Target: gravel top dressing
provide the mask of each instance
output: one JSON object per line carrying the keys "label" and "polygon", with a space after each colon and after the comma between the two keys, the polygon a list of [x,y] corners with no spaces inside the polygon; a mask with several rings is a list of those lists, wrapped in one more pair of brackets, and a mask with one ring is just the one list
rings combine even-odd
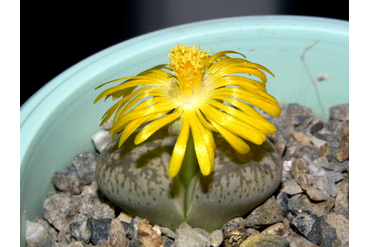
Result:
{"label": "gravel top dressing", "polygon": [[132,216],[118,208],[100,193],[95,178],[95,171],[100,147],[93,151],[88,150],[76,156],[72,161],[72,165],[63,171],[57,171],[51,179],[57,191],[51,192],[44,202],[44,214],[33,221],[27,221],[26,239],[27,246],[84,247],[90,246],[111,247],[126,246],[130,247],[143,246],[149,247],[172,246],[182,247],[193,246],[243,246],[269,246],[273,247],[294,246],[349,246],[349,103],[330,108],[330,120],[325,120],[314,114],[310,108],[296,104],[281,105],[282,111],[281,116],[273,118],[265,116],[277,129],[276,133],[268,136],[282,157],[283,173],[281,185],[270,198],[243,217],[235,218],[225,223],[223,227],[210,233],[202,229],[194,228],[184,222],[175,231],[152,223],[139,217]]}

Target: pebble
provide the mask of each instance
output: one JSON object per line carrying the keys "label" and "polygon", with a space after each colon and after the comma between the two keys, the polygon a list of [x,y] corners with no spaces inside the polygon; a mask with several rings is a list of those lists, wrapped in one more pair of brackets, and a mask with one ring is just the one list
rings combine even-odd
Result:
{"label": "pebble", "polygon": [[38,223],[30,221],[26,221],[26,240],[29,245],[33,244],[37,246],[42,246],[45,244],[48,233],[44,226]]}
{"label": "pebble", "polygon": [[126,247],[127,243],[126,236],[126,232],[124,227],[120,220],[117,218],[116,218],[112,220],[110,225],[108,242],[110,247]]}
{"label": "pebble", "polygon": [[334,244],[339,242],[337,238],[336,230],[332,227],[331,227],[327,221],[326,221],[324,216],[319,216],[316,220],[312,227],[311,231],[308,233],[306,237],[312,242],[322,247],[330,247]]}
{"label": "pebble", "polygon": [[255,234],[246,240],[241,243],[240,247],[289,247],[289,241],[284,238],[279,236],[269,235],[259,234]]}
{"label": "pebble", "polygon": [[349,121],[349,104],[342,104],[340,105],[332,106],[329,110],[330,115],[330,119],[336,119],[342,121]]}
{"label": "pebble", "polygon": [[326,215],[334,206],[335,202],[335,198],[331,197],[325,201],[317,202],[313,201],[305,194],[301,194],[292,197],[288,199],[288,205],[289,211],[298,214],[305,211],[310,210],[316,215],[319,216]]}
{"label": "pebble", "polygon": [[337,191],[334,179],[322,168],[318,166],[306,159],[302,158],[298,158],[295,162],[292,172],[294,179],[296,180],[303,190],[307,191],[306,192],[312,200],[319,201],[327,200],[331,196],[335,197],[337,195]]}
{"label": "pebble", "polygon": [[91,184],[94,180],[95,182],[95,173],[97,161],[97,154],[94,154],[92,151],[88,150],[80,154],[75,157],[72,162],[73,167],[75,167],[77,171],[77,175],[79,176],[80,180],[83,184]]}
{"label": "pebble", "polygon": [[80,180],[78,176],[76,168],[72,167],[68,167],[65,171],[55,172],[52,178],[52,181],[55,186],[58,190],[66,192],[70,192],[74,194],[80,194],[82,190],[82,185]]}
{"label": "pebble", "polygon": [[97,245],[105,240],[108,240],[110,227],[112,220],[113,219],[90,219],[89,222],[91,226],[91,242],[95,245]]}
{"label": "pebble", "polygon": [[173,247],[186,247],[190,246],[199,247],[208,247],[212,246],[207,236],[205,231],[199,231],[193,228],[185,222],[180,224],[180,225],[176,231],[176,238],[174,242]]}
{"label": "pebble", "polygon": [[267,235],[271,235],[278,236],[286,238],[290,233],[290,229],[285,225],[284,224],[279,222],[266,228],[266,229],[261,232],[261,234]]}
{"label": "pebble", "polygon": [[349,220],[342,214],[330,213],[326,216],[326,220],[330,226],[334,228],[336,231],[337,236],[340,241],[340,246],[346,247],[344,246],[349,246]]}
{"label": "pebble", "polygon": [[83,241],[83,242],[87,243],[90,241],[91,235],[91,226],[88,221],[89,219],[88,215],[77,213],[73,218],[69,226],[70,228],[72,237],[79,241]]}
{"label": "pebble", "polygon": [[255,209],[246,217],[245,221],[245,225],[248,227],[258,228],[262,226],[269,225],[279,222],[283,220],[283,216],[284,208],[279,205],[274,197],[269,198],[266,202],[259,206]]}
{"label": "pebble", "polygon": [[[349,124],[348,103],[330,108],[330,120],[326,121],[313,114],[309,108],[297,104],[281,105],[282,113],[280,117],[268,119],[277,127],[277,133],[267,136],[277,149],[283,161],[283,172],[282,183],[274,195],[243,217],[238,217],[226,222],[221,228],[210,233],[202,229],[195,228],[184,222],[175,230],[151,224],[145,219],[133,216],[116,207],[100,194],[93,176],[96,165],[96,160],[99,154],[87,150],[73,158],[71,166],[62,171],[56,172],[52,178],[56,191],[50,193],[44,204],[44,212],[42,217],[38,217],[33,221],[26,221],[26,244],[31,247],[41,246],[60,247],[89,247],[93,246],[106,247],[123,247],[162,246],[166,247],[199,246],[215,247],[260,246],[323,247],[349,246]],[[103,131],[109,131],[111,122],[101,127]]]}
{"label": "pebble", "polygon": [[161,238],[161,233],[159,229],[160,228],[156,228],[152,227],[146,219],[143,219],[143,220],[139,222],[138,227],[139,240],[141,243],[143,247],[163,247],[163,242]]}
{"label": "pebble", "polygon": [[290,247],[319,247],[319,246],[306,239],[306,238],[296,233],[292,232],[287,238],[287,239],[290,243]]}
{"label": "pebble", "polygon": [[103,129],[92,135],[92,139],[94,143],[95,148],[99,151],[97,152],[102,152],[104,149],[112,139],[112,137],[109,133],[109,131]]}

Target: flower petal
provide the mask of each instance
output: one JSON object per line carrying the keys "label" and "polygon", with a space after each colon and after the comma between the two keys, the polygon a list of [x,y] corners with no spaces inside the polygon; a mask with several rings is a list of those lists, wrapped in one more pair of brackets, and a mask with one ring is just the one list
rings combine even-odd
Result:
{"label": "flower petal", "polygon": [[266,92],[266,89],[265,84],[261,84],[261,82],[252,79],[239,76],[226,76],[213,81],[212,80],[212,85],[210,85],[210,90],[228,86],[237,86],[243,88],[243,89],[252,91],[257,92],[259,91]]}
{"label": "flower petal", "polygon": [[155,120],[147,125],[136,135],[134,143],[137,145],[141,143],[151,136],[154,133],[161,128],[169,123],[174,121],[181,116],[182,112],[182,111],[181,107],[174,112],[156,120]]}
{"label": "flower petal", "polygon": [[168,171],[169,176],[172,177],[176,176],[180,170],[184,157],[189,136],[189,129],[190,127],[188,118],[184,118],[180,132],[174,148],[169,166]]}
{"label": "flower petal", "polygon": [[211,121],[212,124],[217,130],[225,139],[237,152],[241,154],[245,154],[249,152],[250,151],[250,147],[240,138],[221,126],[216,123],[217,122]]}
{"label": "flower petal", "polygon": [[212,132],[204,128],[200,121],[196,115],[193,109],[188,109],[184,113],[184,118],[189,118],[196,154],[200,169],[202,174],[205,176],[209,175],[213,171],[214,161],[214,151],[215,145],[213,137]]}
{"label": "flower petal", "polygon": [[266,135],[261,131],[257,129],[253,126],[240,120],[217,109],[212,106],[204,104],[201,109],[203,113],[207,116],[208,119],[217,123],[226,129],[235,134],[243,138],[259,145],[263,143],[266,139]]}
{"label": "flower petal", "polygon": [[150,86],[165,86],[168,84],[169,78],[173,77],[173,75],[172,75],[167,72],[165,72],[169,75],[165,78],[159,78],[155,76],[147,75],[131,77],[128,77],[115,80],[113,81],[125,80],[127,80],[118,85],[108,89],[104,91],[95,99],[94,103],[105,97],[109,97],[112,95],[118,96],[114,93],[121,91],[131,88],[143,85]]}
{"label": "flower petal", "polygon": [[147,116],[145,117],[136,119],[127,124],[122,132],[119,142],[118,146],[120,147],[134,131],[144,123],[148,121],[148,119],[152,116]]}
{"label": "flower petal", "polygon": [[157,97],[155,98],[149,99],[143,102],[138,106],[123,116],[115,122],[114,123],[111,132],[114,132],[119,126],[124,125],[129,122],[137,118],[140,118],[149,115],[158,113],[162,113],[162,115],[166,114],[173,109],[177,107],[178,107],[175,100],[170,100],[165,98]]}
{"label": "flower petal", "polygon": [[272,134],[276,132],[276,130],[275,126],[270,123],[266,120],[262,118],[257,118],[249,116],[242,111],[235,108],[221,103],[213,100],[207,100],[206,102],[211,105],[219,109],[240,120],[253,126],[263,132],[267,134]]}
{"label": "flower petal", "polygon": [[226,95],[232,97],[239,98],[239,99],[247,102],[261,109],[269,114],[273,116],[277,116],[280,115],[281,111],[280,107],[279,107],[276,99],[270,95],[266,93],[263,96],[261,91],[259,94],[245,90],[241,88],[233,87],[225,87],[216,90],[211,94],[214,95]]}

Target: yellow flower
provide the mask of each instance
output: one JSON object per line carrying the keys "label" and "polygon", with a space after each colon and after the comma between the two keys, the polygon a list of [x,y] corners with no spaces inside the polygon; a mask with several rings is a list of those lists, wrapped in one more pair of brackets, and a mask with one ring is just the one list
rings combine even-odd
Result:
{"label": "yellow flower", "polygon": [[[212,131],[220,133],[235,150],[243,155],[251,150],[244,139],[259,145],[265,141],[267,134],[274,134],[277,129],[259,113],[246,103],[252,104],[273,116],[280,116],[280,108],[276,99],[267,93],[265,86],[267,80],[263,71],[267,72],[274,76],[268,69],[261,65],[247,61],[244,55],[234,51],[222,51],[211,56],[204,50],[193,47],[181,45],[175,45],[169,54],[170,62],[166,65],[158,65],[135,76],[122,78],[108,82],[98,87],[117,81],[125,81],[120,84],[104,91],[97,98],[94,103],[105,97],[106,98],[121,99],[109,109],[102,118],[102,123],[108,120],[115,111],[111,133],[116,134],[122,131],[119,146],[138,128],[145,123],[149,123],[135,136],[135,144],[139,144],[146,140],[155,132],[166,125],[176,121],[181,123],[181,129],[174,148],[168,171],[170,176],[174,177],[180,170],[184,157],[190,131],[193,136],[195,151],[201,172],[204,176],[208,175],[212,172],[214,163],[215,144]],[[233,58],[225,54],[239,54],[244,58]],[[245,74],[258,77],[254,79],[235,74]],[[136,87],[141,85],[146,86],[134,91]],[[141,100],[138,105],[130,109]]]}

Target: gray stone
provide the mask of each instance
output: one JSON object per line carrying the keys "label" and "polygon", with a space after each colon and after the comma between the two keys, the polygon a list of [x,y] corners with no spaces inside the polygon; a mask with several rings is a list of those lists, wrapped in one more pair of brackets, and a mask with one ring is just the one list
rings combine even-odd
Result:
{"label": "gray stone", "polygon": [[308,233],[306,237],[311,241],[316,244],[322,247],[331,247],[333,243],[337,240],[337,237],[336,230],[327,223],[324,216],[319,216],[316,220],[312,227],[312,228]]}
{"label": "gray stone", "polygon": [[290,229],[282,223],[277,223],[268,227],[260,233],[266,235],[271,235],[278,236],[286,238],[290,233]]}
{"label": "gray stone", "polygon": [[315,133],[321,130],[324,126],[324,125],[323,121],[318,121],[314,123],[310,128],[310,132],[313,136],[314,134]]}
{"label": "gray stone", "polygon": [[319,202],[313,201],[309,199],[309,197],[305,194],[301,194],[303,195],[297,195],[292,197],[288,200],[288,204],[289,210],[293,213],[298,214],[305,211],[310,210],[316,215],[319,216],[326,215],[333,207],[335,203],[335,198],[331,197],[327,199],[329,200]]}
{"label": "gray stone", "polygon": [[305,190],[312,200],[318,201],[327,200],[331,196],[335,197],[337,195],[337,191],[335,183],[329,173],[327,173],[324,169],[305,159],[300,158],[295,161],[292,173],[295,180],[296,180],[303,190]]}
{"label": "gray stone", "polygon": [[28,245],[34,244],[36,246],[44,246],[48,235],[48,231],[44,228],[44,226],[38,223],[30,221],[26,221],[26,241]]}
{"label": "gray stone", "polygon": [[298,146],[295,152],[294,157],[299,158],[305,158],[311,161],[313,161],[319,157],[320,150],[316,147],[312,145],[298,145]]}
{"label": "gray stone", "polygon": [[284,238],[279,236],[269,235],[260,234],[256,234],[251,236],[243,242],[240,246],[241,247],[289,247],[289,241],[288,241]]}
{"label": "gray stone", "polygon": [[245,224],[245,220],[241,217],[238,217],[231,220],[224,224],[222,228],[223,236],[223,246],[227,247],[231,247],[238,246],[249,236],[251,235],[251,234],[247,232],[247,228]]}
{"label": "gray stone", "polygon": [[91,184],[94,180],[95,182],[95,173],[97,161],[96,162],[97,157],[98,156],[89,150],[88,150],[78,155],[73,159],[72,164],[76,169],[79,177],[82,183],[87,184]]}
{"label": "gray stone", "polygon": [[171,229],[164,227],[159,228],[161,229],[162,234],[172,239],[175,239],[176,237],[176,235]]}
{"label": "gray stone", "polygon": [[135,240],[135,239],[139,241],[139,224],[143,219],[137,216],[133,218],[130,224],[129,229],[127,232],[127,237],[131,239],[131,240]]}
{"label": "gray stone", "polygon": [[55,241],[56,242],[58,238],[58,233],[56,229],[45,220],[41,217],[37,217],[35,221],[35,222],[40,224],[48,231],[48,235],[45,241],[44,246],[47,247],[56,247]]}
{"label": "gray stone", "polygon": [[88,247],[91,245],[88,245],[81,241],[78,241],[70,243],[67,247]]}
{"label": "gray stone", "polygon": [[339,141],[339,145],[337,155],[337,160],[340,162],[344,162],[344,161],[349,159],[349,128],[348,123],[347,121],[345,125],[344,123],[341,132],[340,130]]}
{"label": "gray stone", "polygon": [[245,220],[241,217],[237,217],[225,223],[222,228],[223,234],[226,236],[231,232],[235,230],[243,231],[246,229]]}
{"label": "gray stone", "polygon": [[331,247],[333,243],[337,241],[337,237],[335,229],[329,225],[325,219],[325,216],[317,216],[310,211],[305,211],[295,216],[289,215],[290,221],[308,240],[320,246],[324,247],[329,246]]}
{"label": "gray stone", "polygon": [[139,240],[137,239],[132,239],[134,240],[129,240],[127,243],[127,247],[142,247],[142,246]]}
{"label": "gray stone", "polygon": [[64,230],[60,230],[58,235],[57,242],[59,246],[67,246],[73,242],[74,240],[71,235],[69,229],[68,231]]}
{"label": "gray stone", "polygon": [[295,103],[291,103],[287,105],[286,114],[286,116],[291,120],[288,122],[293,122],[292,119],[296,116],[298,115],[307,117],[311,117],[312,115],[312,110],[309,108],[305,106]]}
{"label": "gray stone", "polygon": [[78,199],[79,203],[79,207],[78,208],[80,213],[88,215],[93,218],[96,219],[111,218],[111,219],[115,217],[114,206],[114,205],[106,203],[103,203],[100,199],[96,194],[89,194],[85,195],[81,195],[75,196],[77,200]]}
{"label": "gray stone", "polygon": [[58,230],[63,230],[67,232],[70,232],[69,226],[70,222],[77,213],[88,215],[95,219],[110,218],[114,218],[114,208],[111,204],[103,203],[98,197],[93,189],[90,194],[86,191],[80,195],[74,195],[64,192],[52,194],[45,200],[44,205],[44,216],[47,221],[51,224]]}
{"label": "gray stone", "polygon": [[290,243],[290,247],[319,247],[319,246],[311,242],[302,236],[293,232],[287,237],[287,239]]}
{"label": "gray stone", "polygon": [[329,163],[328,157],[321,157],[315,160],[314,161],[313,163],[326,170],[331,171],[339,172],[341,173],[345,171],[348,171],[349,163],[350,162],[346,161],[342,163],[338,162],[334,156],[333,157]]}
{"label": "gray stone", "polygon": [[340,214],[331,213],[326,216],[326,220],[330,226],[334,228],[336,231],[337,236],[340,241],[340,246],[347,247],[349,246],[349,221],[344,215]]}
{"label": "gray stone", "polygon": [[284,181],[283,182],[281,192],[283,192],[289,195],[293,195],[298,194],[303,192],[303,191],[297,182],[293,179],[288,179]]}
{"label": "gray stone", "polygon": [[89,217],[86,215],[79,213],[75,215],[70,223],[69,227],[70,227],[72,237],[79,241],[83,241],[83,242],[87,243],[90,241],[91,235],[91,226],[88,222]]}
{"label": "gray stone", "polygon": [[207,235],[206,237],[205,235],[193,228],[185,222],[183,224],[182,222],[176,231],[177,236],[174,242],[173,247],[186,247],[190,246],[199,247],[210,247],[211,245]]}
{"label": "gray stone", "polygon": [[109,235],[108,242],[110,247],[126,247],[127,243],[126,237],[126,233],[125,229],[123,225],[118,218],[116,218],[112,220],[109,231]]}
{"label": "gray stone", "polygon": [[75,194],[80,194],[82,190],[82,185],[79,178],[77,174],[77,170],[73,167],[68,167],[65,171],[55,172],[52,178],[52,181],[56,188],[61,191],[68,192]]}
{"label": "gray stone", "polygon": [[334,212],[342,214],[348,218],[349,218],[349,180],[350,179],[346,178],[345,179],[338,183],[337,186],[338,190],[338,194],[336,198],[334,209]]}
{"label": "gray stone", "polygon": [[348,121],[349,119],[349,105],[348,103],[346,104],[342,104],[334,106],[332,106],[329,110],[330,115],[330,119],[334,119],[342,121]]}
{"label": "gray stone", "polygon": [[44,205],[44,218],[58,230],[61,231],[65,231],[69,232],[69,223],[72,219],[74,215],[78,212],[78,202],[73,195],[68,193],[62,192],[60,193],[52,194],[45,200]]}
{"label": "gray stone", "polygon": [[166,236],[162,236],[161,238],[163,243],[163,246],[166,247],[172,247],[174,242],[175,241]]}
{"label": "gray stone", "polygon": [[221,245],[223,241],[223,234],[222,230],[216,230],[212,232],[209,235],[209,240],[212,247],[217,247]]}
{"label": "gray stone", "polygon": [[100,243],[105,240],[108,240],[109,236],[110,224],[111,226],[112,219],[89,219],[89,222],[91,230],[91,241],[94,245],[98,245]]}
{"label": "gray stone", "polygon": [[310,211],[305,211],[298,214],[294,217],[293,215],[289,214],[288,217],[290,221],[290,223],[296,227],[303,235],[307,237],[308,233],[312,230],[314,224],[315,224],[317,217],[317,216]]}
{"label": "gray stone", "polygon": [[248,227],[252,227],[257,228],[262,226],[269,225],[282,221],[284,217],[284,209],[279,205],[274,197],[269,198],[266,202],[259,206],[255,209],[246,217],[245,222],[246,226]]}
{"label": "gray stone", "polygon": [[276,197],[276,202],[282,207],[283,211],[283,216],[285,217],[289,212],[288,203],[288,199],[289,199],[286,193],[282,192],[280,192]]}
{"label": "gray stone", "polygon": [[276,133],[272,135],[268,135],[269,140],[271,141],[277,150],[280,156],[281,157],[282,157],[285,150],[286,149],[287,141],[282,133],[283,132],[276,132]]}

